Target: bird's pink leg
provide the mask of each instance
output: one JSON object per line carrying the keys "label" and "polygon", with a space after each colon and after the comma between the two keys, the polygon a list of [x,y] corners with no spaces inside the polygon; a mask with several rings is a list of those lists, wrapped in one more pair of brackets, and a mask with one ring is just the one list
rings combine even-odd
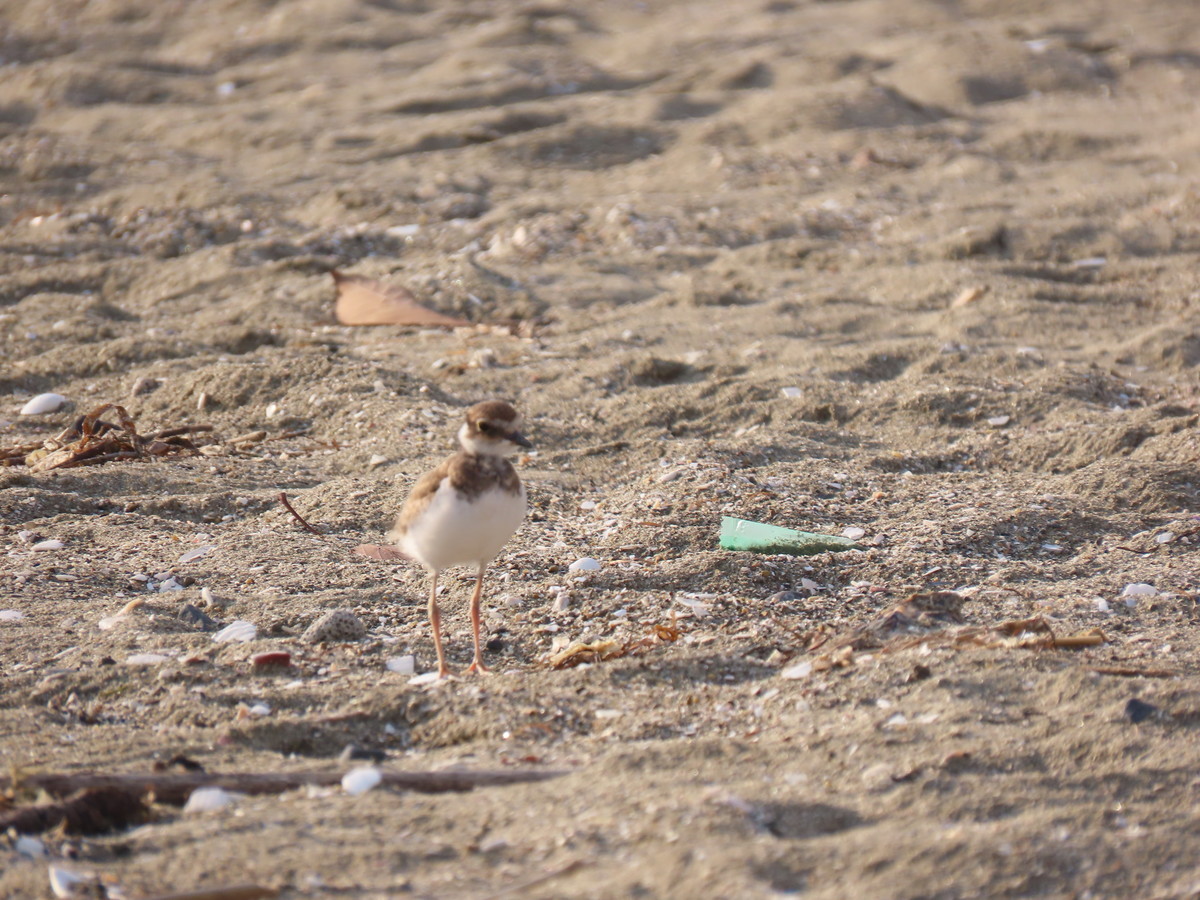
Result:
{"label": "bird's pink leg", "polygon": [[473,631],[474,653],[474,660],[466,671],[483,674],[491,672],[483,663],[480,632],[481,616],[481,599],[483,579],[486,566],[480,566],[477,576],[470,607],[470,615]]}
{"label": "bird's pink leg", "polygon": [[440,631],[440,611],[436,600],[437,592],[438,573],[434,570],[431,574],[431,586],[428,609],[429,620],[431,624],[438,663],[439,677],[445,677],[450,674],[449,669],[445,662]]}

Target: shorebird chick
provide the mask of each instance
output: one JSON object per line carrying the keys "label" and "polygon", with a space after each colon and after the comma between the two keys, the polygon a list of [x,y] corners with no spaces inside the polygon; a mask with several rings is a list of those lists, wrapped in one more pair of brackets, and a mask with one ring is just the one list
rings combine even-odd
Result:
{"label": "shorebird chick", "polygon": [[462,449],[419,478],[412,489],[389,536],[405,554],[423,565],[430,572],[431,582],[428,610],[441,677],[449,675],[441,639],[437,587],[439,573],[453,565],[475,565],[477,573],[470,609],[475,657],[467,672],[487,673],[481,653],[480,625],[483,578],[486,569],[521,523],[527,509],[525,489],[508,457],[519,448],[533,446],[520,432],[521,417],[510,404],[500,401],[486,401],[470,407],[457,436]]}

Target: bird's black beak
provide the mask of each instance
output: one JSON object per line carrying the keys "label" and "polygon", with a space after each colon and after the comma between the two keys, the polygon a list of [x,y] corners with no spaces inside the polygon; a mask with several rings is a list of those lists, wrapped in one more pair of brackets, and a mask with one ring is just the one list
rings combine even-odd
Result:
{"label": "bird's black beak", "polygon": [[508,434],[508,439],[519,446],[525,448],[532,448],[533,444],[518,431],[515,430]]}

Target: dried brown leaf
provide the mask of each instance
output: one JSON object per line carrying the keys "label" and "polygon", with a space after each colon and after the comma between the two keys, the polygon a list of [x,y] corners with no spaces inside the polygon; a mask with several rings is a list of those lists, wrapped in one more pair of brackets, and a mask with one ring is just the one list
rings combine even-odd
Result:
{"label": "dried brown leaf", "polygon": [[344,325],[401,325],[431,327],[469,327],[473,324],[465,320],[448,316],[421,305],[407,289],[399,286],[386,286],[376,281],[359,276],[346,275],[335,270],[331,272],[337,291],[335,311],[337,320]]}
{"label": "dried brown leaf", "polygon": [[957,295],[950,305],[950,308],[954,309],[964,307],[979,299],[987,293],[988,288],[984,286],[973,286],[965,289]]}

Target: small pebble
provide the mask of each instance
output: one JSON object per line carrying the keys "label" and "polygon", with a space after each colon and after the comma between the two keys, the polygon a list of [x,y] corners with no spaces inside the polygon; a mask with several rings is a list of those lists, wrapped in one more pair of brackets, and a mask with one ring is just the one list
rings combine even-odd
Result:
{"label": "small pebble", "polygon": [[781,389],[781,394],[786,398],[793,399],[801,397],[803,394],[803,390],[798,387],[785,387]]}
{"label": "small pebble", "polygon": [[866,530],[860,527],[854,526],[843,529],[841,535],[851,540],[858,540],[866,535]]}
{"label": "small pebble", "polygon": [[20,855],[32,858],[38,858],[46,856],[47,852],[44,843],[37,838],[29,835],[22,835],[14,842],[13,849]]}
{"label": "small pebble", "polygon": [[188,814],[212,811],[220,809],[233,802],[235,795],[219,787],[200,787],[192,792],[183,808],[183,813]]}
{"label": "small pebble", "polygon": [[215,630],[219,627],[219,623],[207,615],[195,606],[191,604],[183,604],[176,617],[180,620],[197,626],[203,631]]}
{"label": "small pebble", "polygon": [[312,623],[302,635],[302,640],[309,643],[337,643],[358,641],[366,636],[366,629],[362,622],[352,613],[347,610],[338,609],[327,612]]}
{"label": "small pebble", "polygon": [[291,654],[285,651],[271,651],[254,655],[251,659],[253,668],[259,670],[288,667],[291,666]]}
{"label": "small pebble", "polygon": [[229,642],[248,642],[254,640],[257,636],[257,628],[253,623],[241,620],[234,622],[217,632],[213,637],[214,642],[224,643]]}
{"label": "small pebble", "polygon": [[568,591],[560,591],[556,596],[551,608],[552,612],[558,614],[565,612],[569,608],[570,602],[570,596]]}
{"label": "small pebble", "polygon": [[595,559],[590,557],[585,557],[577,560],[568,566],[568,572],[593,571],[601,570],[601,563]]}
{"label": "small pebble", "polygon": [[55,539],[48,539],[36,543],[32,545],[31,550],[39,552],[62,550],[65,546],[63,541]]}
{"label": "small pebble", "polygon": [[389,658],[386,663],[387,669],[397,674],[410,676],[415,674],[415,659],[413,655],[407,655]]}
{"label": "small pebble", "polygon": [[61,408],[67,402],[67,398],[62,395],[53,392],[36,395],[24,404],[19,412],[20,415],[39,415],[54,412]]}
{"label": "small pebble", "polygon": [[359,795],[368,791],[379,785],[382,780],[382,775],[379,770],[373,767],[362,767],[349,771],[343,778],[341,784],[346,793],[353,795]]}
{"label": "small pebble", "polygon": [[353,743],[349,743],[339,755],[338,759],[343,762],[359,760],[366,760],[377,763],[385,761],[388,757],[387,751],[382,750],[365,748]]}
{"label": "small pebble", "polygon": [[809,659],[801,662],[782,670],[779,675],[784,679],[795,680],[806,678],[812,673],[813,665]]}
{"label": "small pebble", "polygon": [[993,427],[1000,428],[1006,426],[1011,421],[1011,417],[1007,415],[999,415],[987,419],[988,424]]}
{"label": "small pebble", "polygon": [[1159,544],[1165,544],[1174,540],[1175,534],[1170,531],[1164,531],[1155,536],[1155,541]]}
{"label": "small pebble", "polygon": [[1124,709],[1124,715],[1132,724],[1137,724],[1149,718],[1159,712],[1159,708],[1154,705],[1141,700],[1137,698],[1131,698],[1127,703]]}
{"label": "small pebble", "polygon": [[415,686],[419,686],[437,683],[441,677],[437,671],[430,671],[413,677],[408,680],[407,684]]}
{"label": "small pebble", "polygon": [[200,607],[207,609],[219,609],[227,605],[226,601],[216,597],[208,587],[202,587],[200,593]]}
{"label": "small pebble", "polygon": [[270,715],[271,711],[272,711],[270,705],[264,702],[260,702],[249,706],[247,710],[250,715],[257,717],[264,717]]}
{"label": "small pebble", "polygon": [[381,454],[373,454],[368,461],[368,468],[375,468],[387,464],[388,458]]}
{"label": "small pebble", "polygon": [[1097,611],[1105,613],[1110,612],[1110,604],[1103,597],[1098,597],[1094,600]]}
{"label": "small pebble", "polygon": [[9,609],[0,610],[0,621],[16,621],[23,618],[23,613],[17,610]]}

